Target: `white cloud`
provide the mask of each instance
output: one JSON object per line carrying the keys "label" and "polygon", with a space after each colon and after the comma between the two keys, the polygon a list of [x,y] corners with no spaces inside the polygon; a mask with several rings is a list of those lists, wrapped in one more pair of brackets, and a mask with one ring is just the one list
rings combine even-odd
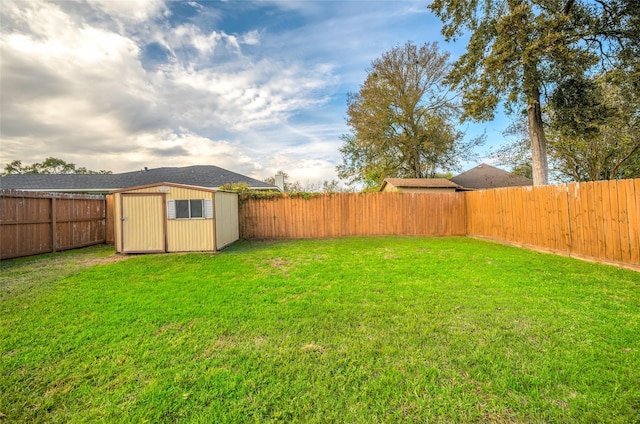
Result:
{"label": "white cloud", "polygon": [[[177,49],[192,46],[198,51],[200,55],[204,55],[213,53],[218,45],[222,42],[226,48],[230,48],[236,54],[240,54],[240,47],[235,36],[228,35],[223,32],[212,31],[208,34],[202,33],[200,29],[191,24],[185,24],[173,28],[169,34],[166,40],[162,40],[165,45],[174,51]],[[161,38],[163,34],[158,34]]]}
{"label": "white cloud", "polygon": [[289,175],[288,183],[292,183],[298,181],[303,187],[307,186],[320,184],[324,181],[330,181],[336,178],[335,173],[335,165],[328,161],[316,159],[296,159],[293,155],[280,154],[266,155],[263,162],[267,164],[262,172],[263,178],[272,177],[279,171],[283,171]]}
{"label": "white cloud", "polygon": [[63,2],[2,0],[0,11],[1,133],[0,165],[19,158],[25,163],[38,162],[51,155],[93,169],[109,169],[116,172],[146,167],[199,164],[213,164],[262,179],[282,169],[303,183],[335,178],[334,165],[338,160],[339,136],[344,130],[344,106],[335,107],[335,99],[356,88],[369,61],[395,41],[368,29],[389,20],[389,10],[407,8],[374,3],[385,11],[363,10],[362,4],[276,1],[269,3],[309,22],[302,25],[270,24],[270,16],[239,24],[238,28],[224,25],[224,17],[236,7],[253,14],[265,4],[248,2],[238,5],[183,3],[192,19],[169,16],[176,3],[153,0],[78,0]]}
{"label": "white cloud", "polygon": [[[128,160],[115,162],[110,168],[120,168],[123,163],[144,162],[143,155],[167,159],[149,137],[166,137],[154,142],[165,146],[169,139],[182,146],[186,139],[165,136],[174,133],[172,128],[208,129],[226,132],[282,123],[296,110],[323,102],[309,95],[321,85],[330,68],[307,69],[296,63],[282,64],[267,58],[254,62],[240,57],[240,44],[257,42],[256,31],[240,38],[215,31],[206,34],[192,24],[179,25],[160,41],[174,52],[191,45],[199,51],[200,59],[170,61],[156,71],[145,70],[140,63],[140,49],[133,39],[119,33],[77,22],[54,3],[12,3],[7,14],[18,30],[2,32],[3,146],[1,159],[5,162],[18,158],[26,162],[43,160],[39,156],[56,155],[65,158],[93,152],[101,155],[100,168],[104,168],[108,158],[119,157],[126,151]],[[190,130],[186,162],[200,163],[218,158],[221,144],[213,145],[200,139]],[[218,65],[207,63],[219,44],[238,53],[239,60]],[[101,2],[100,7],[119,16],[127,13],[127,6]],[[147,12],[157,10],[156,3],[145,3]],[[236,153],[227,155],[236,163],[241,156]],[[42,81],[44,75],[50,86]],[[248,168],[255,169],[255,163]]]}
{"label": "white cloud", "polygon": [[240,36],[240,43],[246,45],[257,45],[259,44],[261,39],[259,30],[252,30]]}
{"label": "white cloud", "polygon": [[245,152],[241,146],[236,146],[225,140],[214,140],[194,134],[183,128],[177,132],[165,131],[146,134],[136,140],[139,146],[133,153],[130,158],[132,162],[140,166],[156,167],[167,166],[185,166],[199,164],[214,164],[249,175],[256,175],[256,170],[261,166]]}
{"label": "white cloud", "polygon": [[2,58],[2,158],[4,162],[16,159],[39,161],[48,156],[65,157],[79,153],[87,155],[103,154],[107,151],[122,153],[129,145],[123,142],[146,126],[152,126],[163,114],[158,115],[153,91],[147,82],[138,58],[139,49],[132,40],[115,33],[84,25],[78,25],[56,5],[48,3],[29,3],[20,4],[24,8],[13,14],[13,23],[29,30],[21,32],[3,33],[0,54]]}
{"label": "white cloud", "polygon": [[281,64],[266,59],[246,67],[229,71],[216,69],[187,69],[179,64],[170,67],[165,73],[165,98],[170,99],[176,114],[176,120],[182,125],[194,125],[206,127],[222,127],[226,130],[242,130],[252,127],[283,123],[295,111],[321,104],[325,99],[310,96],[313,90],[325,84],[326,71],[322,69],[301,69],[296,63],[285,69]]}
{"label": "white cloud", "polygon": [[101,10],[112,17],[129,22],[142,22],[165,11],[164,0],[87,0],[88,3]]}

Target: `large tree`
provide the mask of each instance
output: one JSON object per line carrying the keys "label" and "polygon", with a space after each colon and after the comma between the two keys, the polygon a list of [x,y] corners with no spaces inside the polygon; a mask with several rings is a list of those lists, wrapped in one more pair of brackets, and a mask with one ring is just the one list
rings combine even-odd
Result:
{"label": "large tree", "polygon": [[617,73],[594,76],[587,79],[571,80],[559,85],[551,97],[548,107],[549,111],[549,151],[555,168],[563,179],[583,181],[640,177],[640,96],[634,86],[640,84],[640,80],[632,82],[625,75],[621,78]]}
{"label": "large tree", "polygon": [[595,68],[623,66],[637,68],[636,60],[639,41],[638,19],[640,7],[638,0],[434,0],[429,7],[444,23],[442,32],[447,41],[454,40],[466,33],[470,34],[467,50],[454,65],[448,81],[462,89],[465,116],[479,120],[492,119],[499,103],[503,100],[508,112],[524,106],[527,112],[528,130],[531,146],[534,184],[539,185],[548,183],[547,144],[542,115],[544,93],[552,89],[555,84],[593,72]]}
{"label": "large tree", "polygon": [[455,128],[459,114],[457,105],[444,80],[451,69],[448,54],[439,52],[437,43],[427,43],[419,47],[408,41],[404,46],[395,47],[372,62],[372,66],[358,93],[349,93],[348,98],[347,122],[352,132],[342,136],[344,143],[340,150],[344,161],[337,168],[339,177],[362,183],[369,188],[377,188],[385,177],[408,177],[421,178],[434,176],[437,170],[450,170],[469,153],[478,140],[465,144],[461,142],[463,134]]}
{"label": "large tree", "polygon": [[58,158],[49,157],[40,163],[34,163],[30,165],[23,165],[21,160],[15,160],[5,165],[4,171],[1,175],[20,174],[111,174],[111,171],[102,170],[98,171],[89,170],[84,167],[76,167],[76,164],[70,163]]}
{"label": "large tree", "polygon": [[[628,73],[612,72],[587,78],[571,79],[557,85],[544,108],[547,119],[545,127],[547,131],[550,168],[557,180],[566,181],[589,181],[640,177],[640,89],[640,79],[630,78]],[[519,120],[515,122],[505,134],[513,137],[514,141],[501,147],[495,154],[500,162],[523,172],[531,162],[531,152],[530,145],[523,135],[526,131],[526,121]]]}

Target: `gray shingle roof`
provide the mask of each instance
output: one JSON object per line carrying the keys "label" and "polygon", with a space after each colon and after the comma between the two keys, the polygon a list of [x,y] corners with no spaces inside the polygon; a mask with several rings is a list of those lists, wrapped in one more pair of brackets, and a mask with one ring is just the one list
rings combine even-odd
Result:
{"label": "gray shingle roof", "polygon": [[483,163],[471,169],[452,178],[451,181],[465,188],[476,189],[486,189],[502,187],[523,186],[530,186],[533,184],[532,180]]}
{"label": "gray shingle roof", "polygon": [[253,188],[278,190],[276,187],[266,183],[216,166],[206,165],[178,167],[167,167],[114,174],[29,174],[9,175],[0,177],[0,189],[6,189],[36,191],[69,191],[102,192],[131,187],[164,182],[212,188],[216,188],[229,183],[244,183]]}

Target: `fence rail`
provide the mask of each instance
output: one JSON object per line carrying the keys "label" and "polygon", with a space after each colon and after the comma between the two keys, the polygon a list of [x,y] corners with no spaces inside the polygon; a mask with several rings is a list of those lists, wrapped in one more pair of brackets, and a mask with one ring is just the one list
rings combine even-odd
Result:
{"label": "fence rail", "polygon": [[9,190],[0,190],[0,259],[5,259],[82,247],[105,242],[106,228],[105,230],[106,212],[105,198],[101,196],[24,192]]}
{"label": "fence rail", "polygon": [[430,193],[426,194],[400,193],[340,193],[324,195],[307,199],[298,197],[285,197],[273,199],[249,199],[240,206],[240,218],[241,238],[271,239],[276,238],[319,238],[364,235],[404,235],[449,236],[465,234],[465,215],[464,198],[456,193]]}

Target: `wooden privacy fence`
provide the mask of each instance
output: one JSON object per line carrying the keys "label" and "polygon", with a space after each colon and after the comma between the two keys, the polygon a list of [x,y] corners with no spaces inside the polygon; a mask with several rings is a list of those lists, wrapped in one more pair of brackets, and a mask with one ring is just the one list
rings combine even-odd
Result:
{"label": "wooden privacy fence", "polygon": [[465,235],[465,216],[464,197],[457,193],[436,193],[424,194],[402,193],[337,193],[308,198],[294,197],[285,197],[273,199],[248,199],[240,205],[240,237],[249,239],[294,238],[319,238],[364,235],[409,235],[442,236]]}
{"label": "wooden privacy fence", "polygon": [[520,187],[470,192],[466,192],[467,235],[485,238],[598,261],[640,267],[640,179],[565,184],[537,187]]}
{"label": "wooden privacy fence", "polygon": [[302,198],[248,199],[240,207],[240,238],[313,238],[367,235],[410,235],[441,236],[466,235],[603,262],[613,263],[640,269],[640,179],[577,183],[538,187],[519,187],[456,193],[409,193],[333,194],[306,199]]}
{"label": "wooden privacy fence", "polygon": [[[471,236],[640,269],[640,179],[567,184],[538,187],[519,187],[456,193],[339,193],[304,198],[248,199],[241,204],[239,213],[240,237],[247,239],[298,238],[316,238],[371,235]],[[114,241],[113,200],[111,196],[60,195],[0,191],[0,259],[54,251]]]}
{"label": "wooden privacy fence", "polygon": [[0,259],[4,259],[69,249],[104,243],[105,237],[106,206],[104,197],[91,195],[41,193],[0,190]]}

